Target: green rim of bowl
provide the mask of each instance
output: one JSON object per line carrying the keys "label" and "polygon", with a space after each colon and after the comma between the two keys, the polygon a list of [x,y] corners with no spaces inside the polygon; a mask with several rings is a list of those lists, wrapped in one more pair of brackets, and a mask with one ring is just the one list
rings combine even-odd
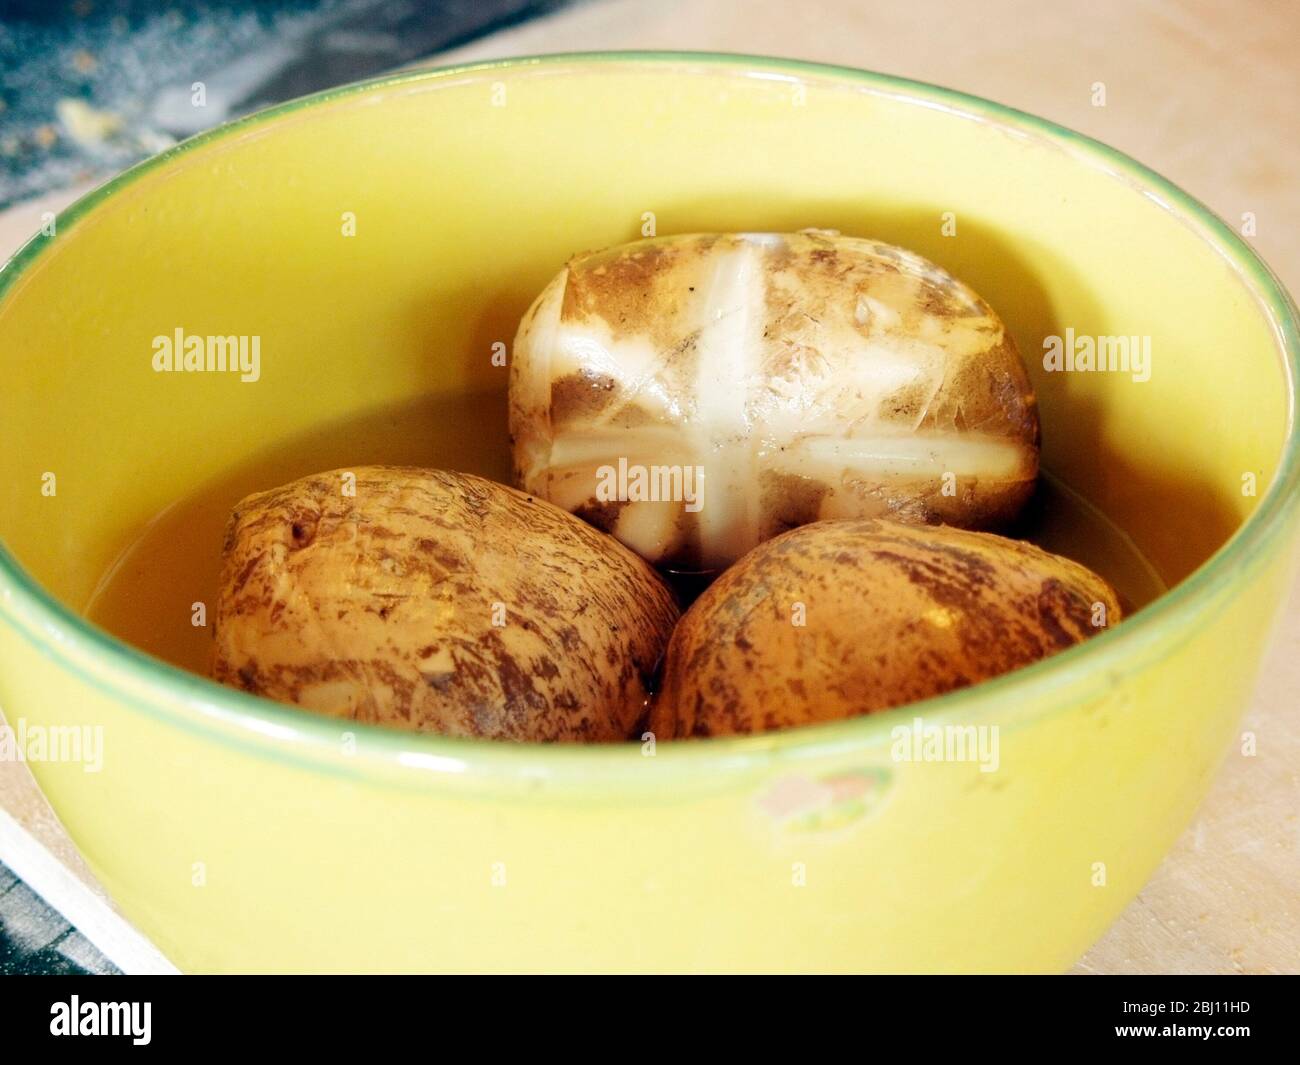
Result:
{"label": "green rim of bowl", "polygon": [[[0,270],[0,304],[27,270],[80,219],[143,176],[203,147],[315,106],[368,92],[491,72],[610,65],[668,66],[826,81],[1018,130],[1074,150],[1083,161],[1133,185],[1168,211],[1188,223],[1239,272],[1273,326],[1288,385],[1287,437],[1274,480],[1253,513],[1221,548],[1186,579],[1123,624],[1065,652],[980,684],[875,715],[763,735],[667,744],[654,760],[675,780],[752,771],[788,761],[869,753],[887,747],[899,715],[944,719],[1033,704],[1031,700],[1067,683],[1092,680],[1101,686],[1134,669],[1142,651],[1178,634],[1180,618],[1196,615],[1227,590],[1232,579],[1263,561],[1300,502],[1300,442],[1295,431],[1296,384],[1300,379],[1300,328],[1296,308],[1280,282],[1236,232],[1192,196],[1118,150],[1044,119],[958,91],[894,76],[817,63],[734,54],[632,51],[543,55],[413,71],[369,79],[287,102],[197,135],[111,179],[59,214],[55,238],[33,237]],[[94,625],[47,594],[0,542],[0,609],[40,651],[108,695],[171,725],[216,738],[248,753],[325,772],[368,775],[381,767],[416,771],[424,781],[451,774],[501,782],[544,779],[585,789],[630,785],[627,760],[641,756],[639,744],[569,745],[516,744],[411,733],[323,717],[231,689],[145,654]],[[355,754],[340,758],[340,736],[346,732],[356,736]],[[669,783],[661,772],[648,774],[657,789]],[[1047,698],[1028,720],[1053,710]]]}

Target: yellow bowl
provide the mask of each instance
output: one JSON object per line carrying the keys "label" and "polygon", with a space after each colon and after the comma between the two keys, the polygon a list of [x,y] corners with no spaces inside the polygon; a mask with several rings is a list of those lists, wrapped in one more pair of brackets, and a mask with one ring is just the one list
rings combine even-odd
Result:
{"label": "yellow bowl", "polygon": [[[629,969],[1060,970],[1070,965],[1131,899],[1188,820],[1231,740],[1294,562],[1299,470],[1292,420],[1299,344],[1294,306],[1242,239],[1187,195],[1119,153],[1041,120],[958,93],[875,74],[787,61],[727,56],[614,54],[539,58],[388,77],[288,104],[201,136],[124,174],[67,211],[0,274],[0,336],[5,386],[0,431],[0,707],[26,737],[88,746],[30,766],[90,864],[129,917],[185,970]],[[563,748],[457,741],[348,725],[223,689],[170,663],[201,659],[222,514],[240,491],[317,469],[388,459],[503,472],[502,350],[527,302],[570,253],[658,232],[793,229],[832,227],[908,245],[961,275],[1002,312],[1027,358],[1042,405],[1045,467],[1122,529],[1171,591],[1092,642],[985,685],[870,718],[735,741]],[[178,330],[187,335],[257,338],[257,381],[229,372],[156,372],[153,360]],[[1150,374],[1044,370],[1044,337],[1134,337],[1151,351]],[[911,758],[900,744],[918,718],[923,726],[998,727],[998,766]]]}

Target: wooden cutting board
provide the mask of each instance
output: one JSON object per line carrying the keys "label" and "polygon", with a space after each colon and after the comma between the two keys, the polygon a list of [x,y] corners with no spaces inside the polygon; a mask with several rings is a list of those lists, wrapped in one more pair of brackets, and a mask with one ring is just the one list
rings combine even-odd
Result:
{"label": "wooden cutting board", "polygon": [[[797,5],[771,0],[602,0],[489,37],[439,58],[438,63],[544,52],[625,48],[713,50],[785,55],[868,68],[948,85],[1043,115],[1114,145],[1160,171],[1234,223],[1250,211],[1258,228],[1251,240],[1293,293],[1300,290],[1300,198],[1294,194],[1294,175],[1300,171],[1300,69],[1293,46],[1300,37],[1300,7],[1262,2],[1235,3],[1098,0],[1081,10],[1062,4],[988,0],[978,5],[917,0],[807,0]],[[1245,758],[1235,744],[1196,820],[1133,904],[1077,966],[1076,973],[1300,973],[1300,653],[1300,582],[1296,584],[1242,728],[1257,736],[1257,755]],[[0,762],[0,857],[125,971],[167,971],[170,964],[116,913],[93,879],[23,765]],[[0,213],[0,256],[6,255],[39,226],[42,210],[58,210],[83,189]],[[1093,85],[1106,83],[1106,106],[1093,106]]]}

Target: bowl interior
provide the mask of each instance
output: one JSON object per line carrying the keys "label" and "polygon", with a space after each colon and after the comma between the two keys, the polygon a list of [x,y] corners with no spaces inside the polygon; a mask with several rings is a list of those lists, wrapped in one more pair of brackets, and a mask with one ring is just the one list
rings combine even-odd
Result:
{"label": "bowl interior", "polygon": [[[203,138],[112,183],[31,245],[0,299],[0,349],[7,389],[0,429],[0,537],[22,565],[59,600],[135,643],[182,664],[206,654],[206,630],[191,623],[193,603],[212,601],[224,515],[243,493],[322,469],[375,462],[424,463],[506,477],[505,368],[497,357],[534,295],[571,253],[657,233],[826,227],[909,246],[967,280],[999,311],[1018,341],[1041,401],[1045,468],[1122,530],[1162,584],[1175,585],[1220,548],[1255,508],[1278,468],[1289,429],[1289,385],[1274,321],[1253,277],[1206,238],[1213,223],[1163,201],[1133,166],[1037,123],[925,87],[779,62],[571,57],[392,79],[280,109]],[[157,372],[157,352],[212,335],[247,353],[246,372]],[[1048,372],[1042,358],[1053,337],[1073,352],[1100,338],[1125,369]],[[1085,557],[1094,528],[1084,516],[1065,521]]]}

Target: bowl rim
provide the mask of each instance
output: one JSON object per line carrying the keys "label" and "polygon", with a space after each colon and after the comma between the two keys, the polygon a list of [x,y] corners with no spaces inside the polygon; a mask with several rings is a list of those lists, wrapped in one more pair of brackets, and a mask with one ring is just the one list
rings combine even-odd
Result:
{"label": "bowl rim", "polygon": [[[966,93],[916,80],[837,65],[743,54],[681,51],[602,51],[554,53],[423,68],[357,81],[276,105],[200,133],[110,178],[57,215],[54,237],[35,235],[0,267],[0,310],[22,276],[82,218],[137,180],[202,147],[346,97],[469,76],[619,65],[691,68],[792,81],[819,80],[1013,130],[1073,150],[1076,160],[1127,182],[1194,229],[1237,273],[1272,329],[1287,388],[1286,434],[1273,482],[1232,536],[1193,572],[1123,624],[1055,655],[973,686],[862,717],[757,735],[667,744],[651,761],[689,779],[709,770],[728,776],[774,764],[888,748],[892,727],[913,717],[940,724],[964,713],[973,718],[994,706],[1033,705],[1030,696],[1090,679],[1102,685],[1133,668],[1138,649],[1156,646],[1186,618],[1207,609],[1240,569],[1259,564],[1300,506],[1300,438],[1296,425],[1297,384],[1300,380],[1300,314],[1279,279],[1234,229],[1178,186],[1115,148],[1043,118]],[[489,779],[568,781],[584,789],[627,781],[627,759],[641,757],[641,744],[519,744],[409,732],[328,717],[238,691],[154,657],[105,631],[45,591],[0,540],[0,612],[36,649],[122,705],[249,753],[321,771],[368,775],[379,766],[418,773],[421,782],[451,774]],[[1031,716],[1069,709],[1044,698]],[[356,747],[341,757],[340,736],[353,735]],[[665,782],[662,773],[652,773],[657,788]]]}

